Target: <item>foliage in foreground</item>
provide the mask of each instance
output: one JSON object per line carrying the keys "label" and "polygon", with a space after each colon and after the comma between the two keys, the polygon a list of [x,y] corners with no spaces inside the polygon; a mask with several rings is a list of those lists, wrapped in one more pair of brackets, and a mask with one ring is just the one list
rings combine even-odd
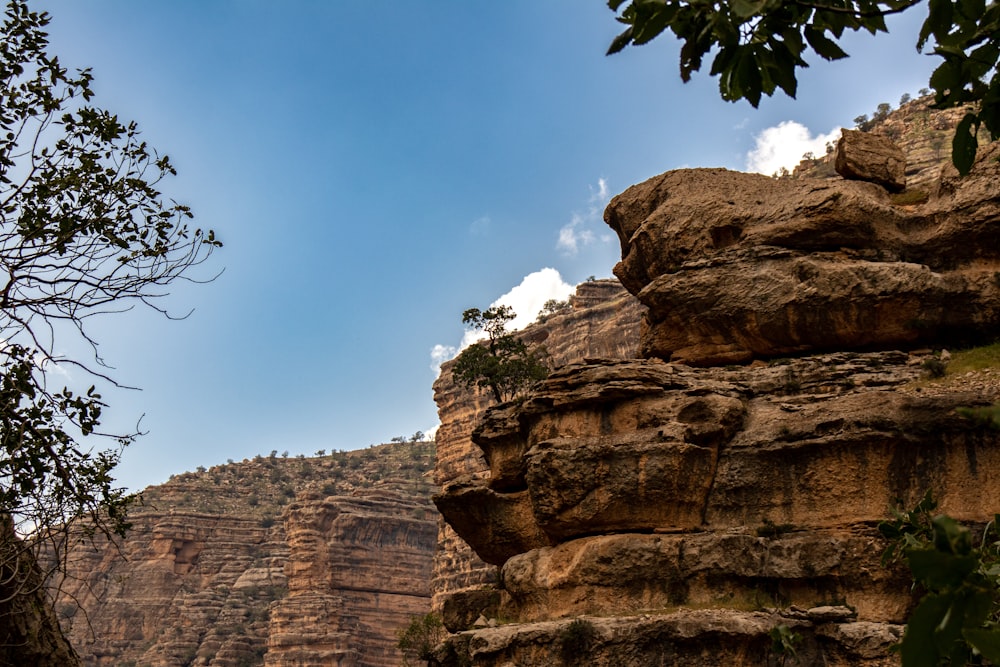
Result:
{"label": "foliage in foreground", "polygon": [[[109,434],[99,430],[105,404],[96,384],[116,385],[88,328],[95,317],[144,305],[166,314],[156,300],[166,295],[166,287],[203,262],[219,244],[213,232],[188,227],[189,208],[165,199],[156,185],[175,172],[167,156],[159,155],[141,139],[137,126],[93,105],[92,75],[88,69],[71,72],[48,52],[48,14],[30,11],[25,0],[9,0],[0,30],[0,267],[0,511],[13,530],[0,531],[0,598],[32,593],[17,566],[25,549],[47,548],[52,568],[61,566],[60,550],[76,519],[86,518],[85,530],[121,535],[127,528],[126,511],[133,498],[115,486],[111,475],[121,452],[139,433]],[[93,439],[113,444],[107,451],[94,450]],[[79,383],[78,388],[58,387],[68,377]]]}
{"label": "foliage in foreground", "polygon": [[[734,0],[727,2],[664,0],[608,0],[608,5],[626,27],[611,43],[608,53],[615,53],[630,45],[646,44],[668,29],[681,41],[680,74],[683,81],[689,81],[693,72],[700,71],[705,57],[714,53],[710,74],[719,77],[720,96],[727,101],[745,99],[756,108],[763,94],[770,96],[779,88],[794,99],[797,91],[796,69],[809,66],[803,56],[810,50],[827,61],[848,57],[838,43],[846,31],[887,32],[885,18],[920,4],[922,0]],[[969,173],[978,148],[977,133],[983,126],[994,140],[1000,135],[1000,73],[996,67],[1000,56],[1000,2],[981,0],[929,0],[927,17],[920,30],[916,45],[918,51],[931,44],[931,53],[943,59],[928,81],[934,92],[934,106],[939,109],[971,106],[957,127],[953,140],[952,161],[961,174]]]}
{"label": "foliage in foreground", "polygon": [[425,615],[413,617],[408,626],[400,630],[397,646],[404,655],[404,665],[409,665],[414,658],[420,660],[427,661],[431,659],[435,647],[445,639],[447,633],[439,616],[433,613],[429,613]]}
{"label": "foliage in foreground", "polygon": [[466,310],[463,314],[463,323],[488,334],[485,344],[473,344],[466,348],[456,359],[453,369],[455,379],[469,387],[476,386],[490,390],[497,403],[515,398],[536,382],[548,376],[548,369],[544,361],[545,356],[544,349],[531,349],[521,340],[506,330],[506,325],[516,317],[515,312],[508,306],[495,306],[484,311],[475,308]]}
{"label": "foliage in foreground", "polygon": [[988,523],[976,544],[971,530],[946,515],[932,515],[937,505],[929,491],[916,507],[909,511],[893,510],[893,520],[880,523],[879,531],[892,542],[883,556],[883,565],[902,559],[909,566],[914,582],[925,592],[908,620],[906,632],[899,648],[904,667],[925,667],[1000,664],[1000,536],[997,527],[1000,514]]}

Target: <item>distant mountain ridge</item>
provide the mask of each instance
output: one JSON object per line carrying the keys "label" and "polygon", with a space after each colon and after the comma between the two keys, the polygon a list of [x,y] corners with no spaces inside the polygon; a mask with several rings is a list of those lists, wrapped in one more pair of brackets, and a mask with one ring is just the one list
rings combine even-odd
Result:
{"label": "distant mountain ridge", "polygon": [[84,665],[99,667],[124,665],[242,667],[335,664],[381,667],[400,664],[395,632],[413,616],[430,611],[430,572],[436,532],[436,513],[430,502],[434,442],[394,443],[315,457],[264,456],[174,476],[168,482],[143,490],[144,505],[133,512],[133,529],[121,544],[79,545],[70,555],[70,569],[55,605],[66,633]]}

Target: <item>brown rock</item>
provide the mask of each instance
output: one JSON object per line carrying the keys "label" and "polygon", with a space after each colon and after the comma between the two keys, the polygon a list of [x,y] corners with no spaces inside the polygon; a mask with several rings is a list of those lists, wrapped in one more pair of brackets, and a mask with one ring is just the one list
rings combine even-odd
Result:
{"label": "brown rock", "polygon": [[773,612],[717,610],[690,610],[652,616],[584,617],[577,620],[549,621],[528,626],[510,625],[469,631],[452,636],[437,652],[438,665],[445,666],[502,667],[508,665],[576,664],[597,667],[645,667],[649,665],[684,667],[690,665],[747,667],[781,663],[782,655],[776,651],[770,632],[781,624],[800,636],[795,648],[800,664],[852,667],[859,664],[880,667],[899,666],[898,656],[889,654],[888,648],[902,636],[902,627],[860,623],[816,625]]}
{"label": "brown rock", "polygon": [[526,490],[507,493],[499,493],[487,487],[483,481],[465,477],[448,484],[440,494],[434,496],[434,501],[442,515],[449,524],[472,548],[482,561],[495,565],[500,565],[513,555],[549,544],[549,540],[538,526],[532,511],[531,500]]}
{"label": "brown rock", "polygon": [[617,609],[654,609],[677,604],[731,604],[766,591],[774,606],[792,603],[808,608],[823,599],[847,600],[865,621],[900,622],[911,602],[906,578],[878,563],[883,546],[872,528],[896,501],[910,507],[931,487],[947,513],[966,521],[986,522],[1000,501],[1000,436],[956,415],[955,407],[986,404],[997,391],[970,393],[963,385],[938,387],[934,394],[902,390],[921,373],[905,353],[837,353],[747,368],[693,369],[652,360],[573,364],[551,374],[513,416],[508,405],[498,409],[503,418],[488,420],[492,442],[522,442],[525,490],[503,491],[490,488],[489,477],[469,477],[461,484],[449,485],[436,500],[445,517],[475,549],[503,567],[502,617],[527,621],[577,614],[612,613]]}
{"label": "brown rock", "polygon": [[996,272],[1000,242],[1000,165],[988,157],[1000,149],[988,145],[969,178],[947,182],[943,195],[919,207],[895,206],[881,188],[861,182],[783,180],[719,170],[685,170],[663,174],[614,197],[604,216],[622,241],[623,258],[614,271],[648,309],[641,354],[698,365],[741,363],[754,359],[825,350],[916,347],[991,339],[1000,328]]}
{"label": "brown rock", "polygon": [[330,664],[384,667],[399,665],[396,631],[413,616],[430,612],[431,561],[437,531],[429,484],[424,481],[433,457],[433,443],[405,443],[306,459],[265,457],[180,475],[163,485],[144,490],[146,505],[132,514],[133,529],[120,544],[80,542],[69,554],[69,573],[56,600],[63,625],[85,664],[97,666],[131,663],[160,667],[191,664],[233,667],[250,664],[278,667]]}
{"label": "brown rock", "polygon": [[[522,334],[531,345],[544,345],[554,366],[559,366],[589,358],[623,359],[636,357],[638,353],[640,322],[645,308],[614,279],[588,281],[580,284],[570,300],[573,308],[562,311],[526,328]],[[523,444],[517,440],[493,441],[489,434],[491,427],[481,419],[492,401],[486,394],[474,392],[454,382],[451,373],[451,363],[446,363],[433,387],[441,424],[436,434],[437,456],[434,481],[442,487],[466,475],[482,475],[491,468],[484,456],[484,448],[493,464],[494,475],[489,484],[497,489],[512,490],[524,487]],[[439,525],[438,545],[434,567],[435,609],[441,609],[443,599],[450,593],[478,588],[494,582],[496,568],[482,561],[445,521]],[[472,432],[482,423],[482,446],[472,443]]]}
{"label": "brown rock", "polygon": [[844,129],[836,147],[835,168],[837,173],[847,179],[872,182],[882,186],[892,192],[902,191],[905,187],[905,157],[900,147],[887,137],[860,131]]}

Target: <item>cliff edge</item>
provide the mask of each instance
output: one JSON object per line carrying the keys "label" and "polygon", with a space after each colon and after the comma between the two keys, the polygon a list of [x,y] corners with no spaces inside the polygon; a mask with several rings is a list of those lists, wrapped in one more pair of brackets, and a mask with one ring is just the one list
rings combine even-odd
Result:
{"label": "cliff edge", "polygon": [[879,563],[884,544],[875,527],[893,505],[912,506],[931,488],[943,511],[968,522],[986,522],[1000,506],[1000,439],[996,432],[956,414],[955,407],[986,405],[1000,398],[1000,378],[989,368],[935,383],[921,380],[922,366],[938,349],[995,340],[1000,331],[1000,146],[984,147],[971,174],[964,179],[945,172],[925,199],[902,198],[873,183],[854,180],[777,179],[716,169],[678,170],[636,185],[612,200],[604,216],[621,241],[623,256],[614,273],[645,308],[637,359],[590,359],[560,367],[524,401],[496,406],[481,415],[472,436],[490,470],[453,477],[434,500],[446,520],[483,561],[499,568],[495,587],[446,594],[439,604],[452,635],[437,653],[438,664],[737,665],[781,664],[792,633],[803,664],[889,665],[913,601],[907,573]]}

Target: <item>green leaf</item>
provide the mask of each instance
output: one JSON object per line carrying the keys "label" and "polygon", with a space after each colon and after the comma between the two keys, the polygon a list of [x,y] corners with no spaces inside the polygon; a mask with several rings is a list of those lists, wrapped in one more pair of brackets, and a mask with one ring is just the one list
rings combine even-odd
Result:
{"label": "green leaf", "polygon": [[844,58],[848,56],[837,44],[826,36],[823,31],[817,29],[812,26],[807,26],[803,29],[806,40],[816,53],[827,60],[835,60]]}
{"label": "green leaf", "polygon": [[926,666],[936,666],[940,655],[935,639],[935,632],[950,607],[951,601],[950,596],[928,594],[920,602],[914,610],[908,621],[906,631],[901,644],[900,653],[904,665]]}
{"label": "green leaf", "polygon": [[964,637],[981,655],[995,664],[1000,664],[1000,632],[996,629],[968,628],[963,631]]}
{"label": "green leaf", "polygon": [[632,40],[632,33],[633,29],[631,26],[615,37],[608,49],[605,55],[610,55],[622,51]]}
{"label": "green leaf", "polygon": [[956,127],[952,147],[952,162],[961,175],[967,175],[970,171],[974,162],[978,147],[977,134],[980,122],[975,114],[967,113]]}
{"label": "green leaf", "polygon": [[740,18],[748,18],[757,15],[761,10],[765,4],[765,0],[733,0],[729,3],[731,11],[734,15]]}
{"label": "green leaf", "polygon": [[958,556],[931,549],[924,550],[914,550],[907,552],[907,561],[915,580],[919,581],[932,590],[939,590],[958,586],[966,576],[978,567],[978,559],[973,555]]}
{"label": "green leaf", "polygon": [[950,31],[953,25],[953,8],[951,0],[929,0],[929,9],[928,16],[920,30],[917,48],[922,49],[931,35],[939,42],[943,41]]}

